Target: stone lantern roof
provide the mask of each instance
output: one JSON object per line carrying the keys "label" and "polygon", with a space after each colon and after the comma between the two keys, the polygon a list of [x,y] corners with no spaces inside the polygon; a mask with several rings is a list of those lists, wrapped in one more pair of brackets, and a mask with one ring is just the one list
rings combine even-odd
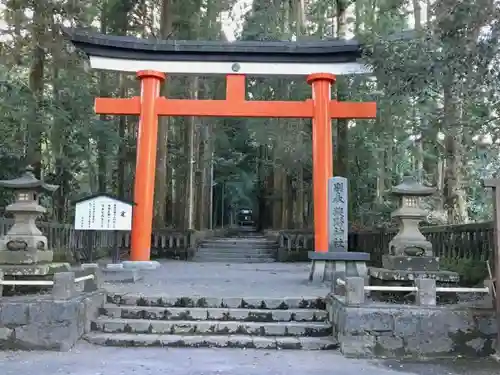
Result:
{"label": "stone lantern roof", "polygon": [[435,188],[425,186],[417,182],[415,178],[411,176],[404,176],[402,181],[399,185],[392,187],[391,194],[395,196],[429,196],[435,193]]}
{"label": "stone lantern roof", "polygon": [[29,165],[25,170],[24,174],[20,177],[14,179],[8,180],[0,180],[0,187],[3,187],[16,190],[30,190],[52,192],[56,191],[59,187],[58,185],[54,185],[46,183],[44,181],[37,179],[33,173],[34,169]]}

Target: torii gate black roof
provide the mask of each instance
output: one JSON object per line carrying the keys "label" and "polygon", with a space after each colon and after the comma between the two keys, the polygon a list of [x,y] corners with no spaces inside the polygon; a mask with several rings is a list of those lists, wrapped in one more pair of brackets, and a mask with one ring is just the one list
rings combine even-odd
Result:
{"label": "torii gate black roof", "polygon": [[192,41],[143,39],[127,36],[114,36],[101,34],[85,29],[77,29],[63,28],[63,32],[75,47],[81,50],[89,56],[94,56],[121,59],[159,61],[180,61],[241,62],[280,63],[343,63],[354,62],[361,57],[362,47],[360,43],[354,40],[332,40],[292,42],[288,41],[237,41],[233,42],[211,41]]}

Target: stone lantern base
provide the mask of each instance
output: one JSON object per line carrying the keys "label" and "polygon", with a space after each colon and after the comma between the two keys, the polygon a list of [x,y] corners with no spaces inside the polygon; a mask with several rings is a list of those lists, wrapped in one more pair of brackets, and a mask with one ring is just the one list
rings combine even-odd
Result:
{"label": "stone lantern base", "polygon": [[[49,277],[49,280],[56,272],[64,272],[68,271],[72,268],[69,263],[42,263],[40,264],[10,265],[6,264],[0,265],[0,271],[2,271],[4,276],[13,277],[17,279],[26,279],[30,280],[32,279],[39,280],[40,276]],[[32,276],[36,276],[33,279]]]}
{"label": "stone lantern base", "polygon": [[46,263],[53,261],[53,251],[47,250],[47,238],[40,234],[34,234],[8,233],[8,234],[0,238],[0,264],[34,264],[42,262]]}

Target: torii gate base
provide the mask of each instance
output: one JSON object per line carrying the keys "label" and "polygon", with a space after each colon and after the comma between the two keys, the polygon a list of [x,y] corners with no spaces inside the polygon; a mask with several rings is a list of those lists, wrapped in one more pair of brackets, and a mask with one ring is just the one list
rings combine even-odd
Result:
{"label": "torii gate base", "polygon": [[141,96],[128,99],[97,98],[95,104],[96,114],[121,115],[140,115],[138,137],[134,197],[135,205],[133,211],[131,250],[131,259],[133,263],[140,262],[150,269],[153,264],[150,260],[150,252],[152,228],[158,123],[158,116],[192,116],[237,117],[304,118],[312,118],[313,123],[312,142],[315,252],[328,252],[327,184],[333,173],[332,158],[332,140],[331,119],[361,118],[360,119],[374,118],[376,114],[376,103],[350,103],[331,100],[331,85],[336,81],[333,74],[318,73],[309,75],[307,81],[312,87],[312,98],[304,101],[246,101],[245,96],[245,76],[237,74],[227,75],[226,100],[199,100],[169,99],[159,96],[160,86],[165,77],[164,73],[153,71],[138,71],[137,76],[141,82]]}

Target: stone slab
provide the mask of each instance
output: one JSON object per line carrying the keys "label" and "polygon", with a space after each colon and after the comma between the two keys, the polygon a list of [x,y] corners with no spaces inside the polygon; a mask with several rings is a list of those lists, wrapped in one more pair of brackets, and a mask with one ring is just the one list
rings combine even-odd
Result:
{"label": "stone slab", "polygon": [[102,317],[93,321],[92,325],[93,331],[99,331],[111,333],[131,333],[176,334],[196,334],[201,335],[208,334],[212,335],[231,334],[246,334],[256,336],[308,336],[316,337],[321,336],[323,337],[331,335],[331,324],[324,322],[258,322],[236,321],[214,320],[162,320],[130,319]]}
{"label": "stone slab", "polygon": [[160,263],[156,261],[123,261],[122,264],[124,269],[148,270],[152,270],[156,269],[160,267]]}
{"label": "stone slab", "polygon": [[134,283],[144,278],[139,273],[139,269],[113,268],[103,268],[102,272],[105,282],[116,283]]}
{"label": "stone slab", "polygon": [[439,257],[428,257],[424,256],[420,257],[400,256],[382,255],[382,266],[387,269],[394,270],[419,271],[430,271],[434,272],[439,271]]}
{"label": "stone slab", "polygon": [[363,252],[319,252],[309,251],[308,256],[310,260],[331,261],[370,261],[370,254]]}
{"label": "stone slab", "polygon": [[495,351],[496,327],[496,321],[493,309],[470,308],[467,304],[462,305],[458,304],[447,307],[439,306],[422,306],[388,303],[367,303],[361,306],[347,306],[344,298],[330,295],[327,300],[329,313],[333,326],[334,337],[339,341],[341,351],[347,356],[392,358],[411,357],[450,357],[455,358],[459,356],[477,358],[491,355]]}
{"label": "stone slab", "polygon": [[42,276],[51,275],[57,272],[63,272],[68,271],[72,268],[69,263],[44,263],[46,264],[22,265],[0,265],[0,270],[2,270],[4,274],[8,276]]}
{"label": "stone slab", "polygon": [[194,348],[207,347],[221,347],[263,349],[292,349],[315,350],[330,350],[338,348],[337,342],[331,338],[317,337],[265,337],[241,335],[180,335],[148,334],[112,333],[93,332],[85,336],[86,341],[97,345],[125,347],[190,347]]}
{"label": "stone slab", "polygon": [[187,307],[166,307],[144,306],[119,306],[112,304],[105,304],[101,311],[102,315],[111,318],[143,319],[154,320],[192,320],[201,321],[206,320],[210,321],[219,320],[223,320],[253,322],[323,322],[327,320],[326,311],[318,309],[303,309],[297,308],[282,310],[277,309],[273,310],[253,308]]}
{"label": "stone slab", "polygon": [[408,281],[413,281],[419,278],[430,278],[436,280],[437,282],[454,283],[459,283],[459,274],[455,272],[447,271],[416,271],[394,270],[390,270],[385,268],[381,268],[369,267],[368,272],[369,276],[378,279],[385,281],[399,281],[403,282]]}
{"label": "stone slab", "polygon": [[41,251],[37,250],[23,251],[11,251],[5,250],[0,252],[0,264],[23,265],[30,265],[40,263],[49,263],[53,261],[53,251]]}
{"label": "stone slab", "polygon": [[131,306],[180,307],[196,307],[219,308],[245,308],[269,310],[274,309],[280,310],[295,309],[325,309],[325,302],[323,298],[315,297],[283,297],[279,298],[269,297],[230,297],[186,296],[172,296],[157,294],[147,295],[123,292],[124,293],[107,293],[107,303]]}

